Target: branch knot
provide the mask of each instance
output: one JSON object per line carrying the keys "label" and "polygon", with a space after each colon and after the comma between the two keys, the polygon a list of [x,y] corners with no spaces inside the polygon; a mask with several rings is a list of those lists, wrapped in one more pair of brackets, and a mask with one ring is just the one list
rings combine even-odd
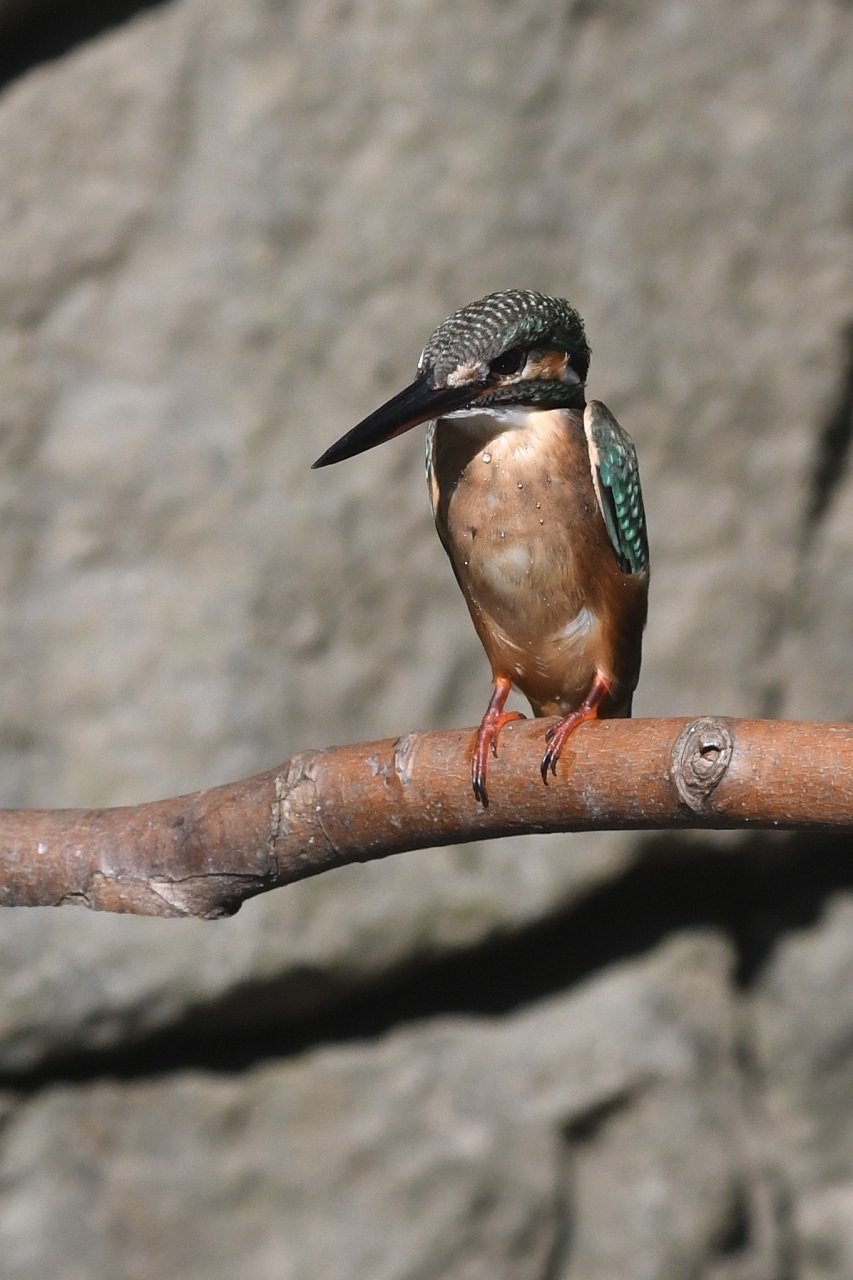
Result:
{"label": "branch knot", "polygon": [[703,812],[710,796],[726,774],[731,760],[734,744],[734,737],[728,723],[722,718],[703,717],[692,721],[682,730],[673,746],[670,759],[670,774],[682,801],[694,812]]}

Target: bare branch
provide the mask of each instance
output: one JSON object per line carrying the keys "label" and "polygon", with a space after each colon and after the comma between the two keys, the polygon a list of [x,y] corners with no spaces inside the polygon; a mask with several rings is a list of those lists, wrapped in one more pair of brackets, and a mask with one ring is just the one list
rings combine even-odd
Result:
{"label": "bare branch", "polygon": [[94,909],[150,915],[215,917],[233,913],[247,898],[340,865],[379,858],[402,851],[527,832],[629,829],[766,827],[816,831],[853,830],[853,725],[706,718],[695,720],[600,721],[580,727],[563,753],[557,778],[543,786],[539,771],[546,723],[534,720],[506,727],[499,759],[490,762],[488,809],[481,808],[472,795],[469,772],[472,731],[411,734],[399,739],[300,754],[276,770],[210,790],[140,806],[99,810],[0,810],[0,905],[57,905],[76,902]]}

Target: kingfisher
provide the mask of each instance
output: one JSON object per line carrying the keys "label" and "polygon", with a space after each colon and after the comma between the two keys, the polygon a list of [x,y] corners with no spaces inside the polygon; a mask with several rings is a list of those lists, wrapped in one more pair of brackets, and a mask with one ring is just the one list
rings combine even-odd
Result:
{"label": "kingfisher", "polygon": [[486,780],[489,751],[496,755],[502,727],[524,715],[504,709],[513,686],[526,696],[536,717],[560,717],[547,731],[540,776],[547,783],[571,734],[583,721],[629,716],[640,671],[642,636],[647,614],[649,549],[636,452],[631,439],[603,403],[585,397],[590,350],[581,316],[565,299],[514,289],[491,294],[462,308],[438,325],[420,356],[414,381],[349,431],[313,464],[316,469],[348,459],[427,421],[426,475],[436,528],[491,666],[494,690],[472,748],[471,777],[476,800],[488,806]]}

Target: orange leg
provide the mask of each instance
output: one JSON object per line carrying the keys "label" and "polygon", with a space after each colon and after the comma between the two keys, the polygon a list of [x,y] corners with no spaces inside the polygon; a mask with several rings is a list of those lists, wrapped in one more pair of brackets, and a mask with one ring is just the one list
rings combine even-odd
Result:
{"label": "orange leg", "polygon": [[547,731],[546,738],[549,744],[541,764],[542,781],[546,783],[549,770],[555,777],[557,763],[567,740],[580,724],[586,721],[598,718],[598,709],[602,700],[610,690],[610,682],[601,672],[597,672],[589,692],[579,707]]}
{"label": "orange leg", "polygon": [[511,682],[507,677],[499,676],[495,678],[493,694],[479,729],[472,759],[472,784],[475,796],[485,809],[489,804],[486,789],[486,775],[489,748],[497,757],[497,743],[500,732],[506,723],[525,718],[521,712],[504,712],[504,706],[511,690]]}

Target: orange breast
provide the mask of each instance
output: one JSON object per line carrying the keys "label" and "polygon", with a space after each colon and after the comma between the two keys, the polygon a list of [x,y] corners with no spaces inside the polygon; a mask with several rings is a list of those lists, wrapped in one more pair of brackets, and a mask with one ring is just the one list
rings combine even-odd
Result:
{"label": "orange breast", "polygon": [[528,414],[508,424],[482,417],[440,422],[435,426],[431,446],[430,487],[436,524],[495,675],[506,675],[529,699],[536,714],[564,714],[581,703],[598,669],[615,685],[604,714],[620,714],[636,685],[646,604],[646,582],[619,571],[595,495],[581,416],[573,411],[553,410]]}

